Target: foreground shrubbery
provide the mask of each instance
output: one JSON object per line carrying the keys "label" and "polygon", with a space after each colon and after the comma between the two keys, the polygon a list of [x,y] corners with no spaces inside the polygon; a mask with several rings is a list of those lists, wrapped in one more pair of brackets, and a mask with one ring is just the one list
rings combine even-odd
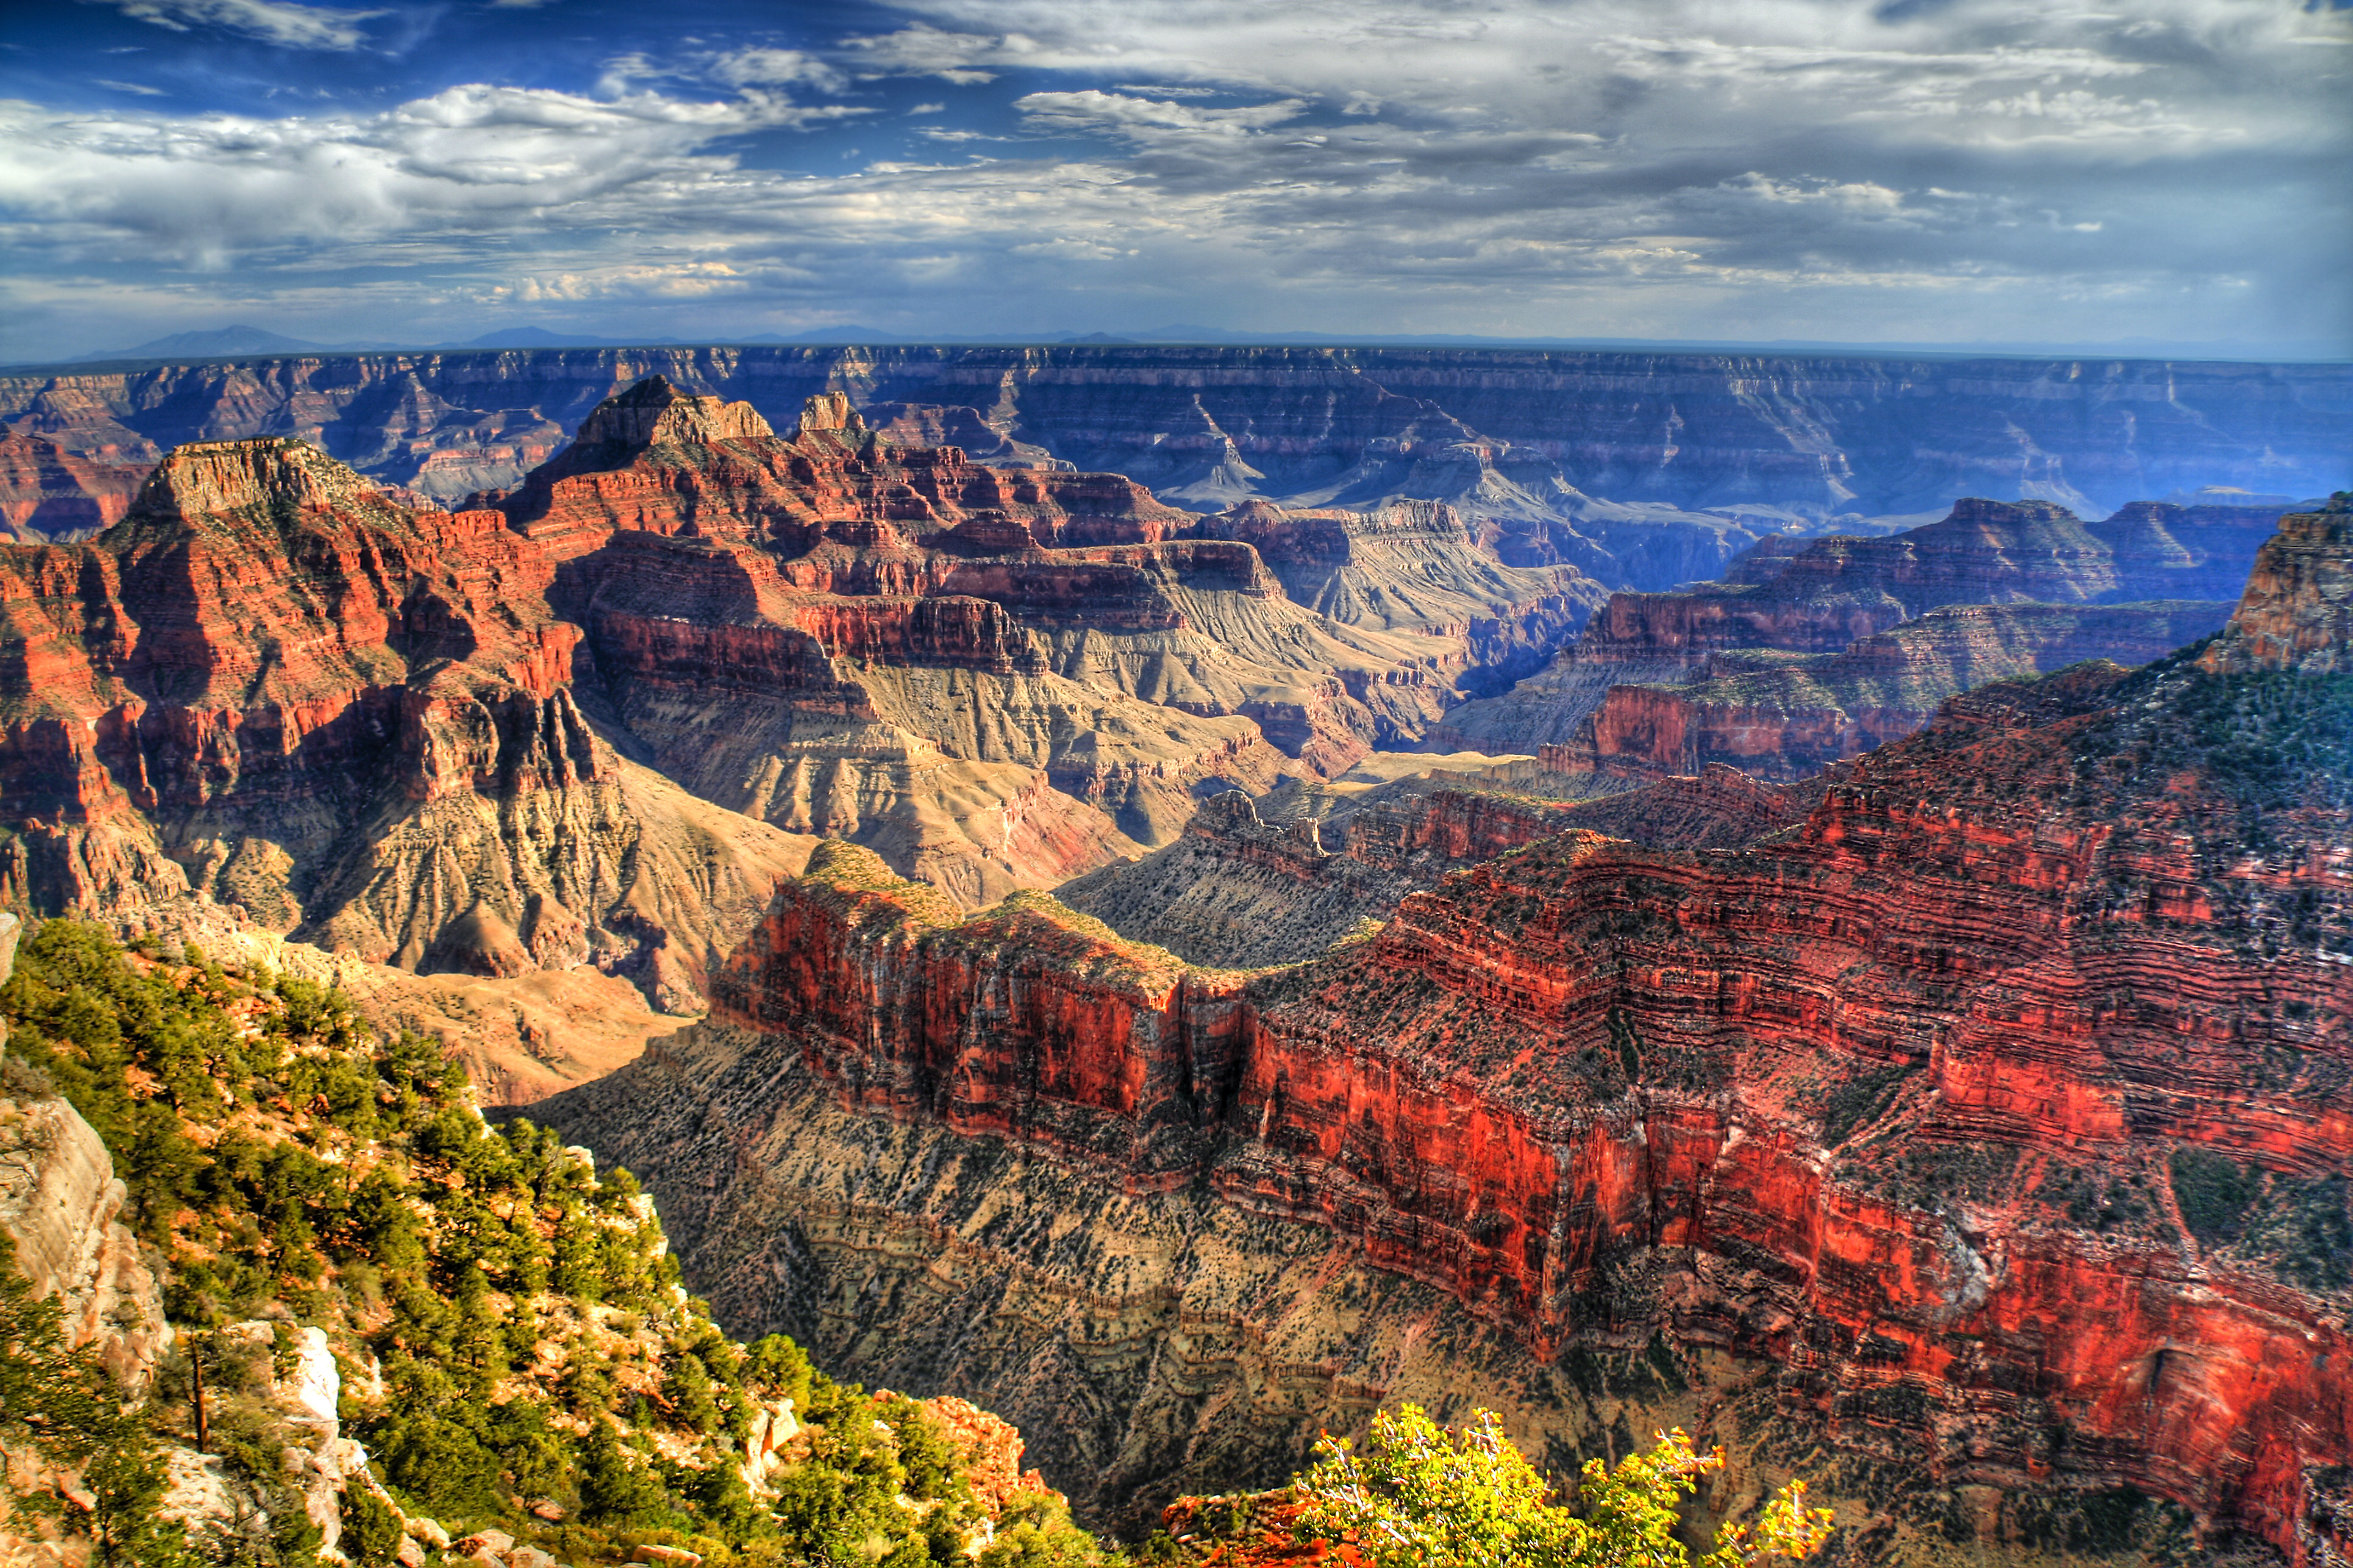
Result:
{"label": "foreground shrubbery", "polygon": [[[1681,1430],[1662,1436],[1653,1449],[1628,1456],[1613,1470],[1596,1459],[1585,1465],[1573,1509],[1550,1500],[1551,1487],[1503,1433],[1493,1413],[1479,1411],[1470,1427],[1440,1427],[1412,1404],[1377,1415],[1362,1448],[1328,1436],[1318,1446],[1319,1462],[1298,1479],[1303,1537],[1352,1542],[1361,1560],[1378,1568],[1414,1568],[1418,1565],[1512,1568],[1668,1568],[1694,1562],[1676,1535],[1678,1505],[1696,1489],[1695,1479],[1723,1465],[1721,1454],[1699,1455]],[[1727,1522],[1718,1531],[1715,1549],[1696,1560],[1704,1568],[1810,1557],[1830,1533],[1830,1513],[1805,1509],[1805,1483],[1797,1480],[1771,1498],[1755,1526]]]}
{"label": "foreground shrubbery", "polygon": [[[625,1170],[604,1173],[525,1120],[490,1129],[472,1108],[461,1069],[417,1035],[378,1039],[340,994],[294,977],[225,969],[195,952],[123,951],[96,927],[53,920],[25,942],[0,1003],[12,1032],[0,1094],[62,1093],[101,1135],[129,1191],[127,1216],[166,1257],[168,1309],[180,1339],[142,1412],[126,1415],[91,1356],[64,1350],[55,1307],[37,1301],[0,1250],[0,1438],[86,1470],[100,1562],[161,1567],[312,1568],[321,1544],[283,1456],[314,1442],[270,1393],[295,1367],[298,1328],[323,1330],[340,1366],[343,1433],[362,1440],[398,1509],[450,1531],[500,1528],[572,1563],[620,1561],[646,1543],[685,1547],[718,1568],[800,1564],[1076,1568],[1116,1563],[1050,1494],[1026,1492],[988,1517],[973,1491],[970,1458],[919,1404],[832,1382],[787,1338],[733,1343],[681,1289],[650,1203]],[[1328,1441],[1295,1494],[1313,1533],[1348,1540],[1369,1563],[1583,1565],[1686,1563],[1671,1533],[1676,1500],[1707,1466],[1677,1435],[1611,1472],[1588,1465],[1575,1512],[1548,1501],[1546,1483],[1487,1418],[1458,1435],[1409,1407],[1379,1418],[1361,1453]],[[201,1384],[208,1449],[227,1461],[237,1507],[186,1541],[154,1522],[163,1441],[191,1444]],[[1820,1537],[1798,1489],[1775,1499],[1755,1532],[1727,1535],[1709,1565],[1804,1554]],[[387,1568],[403,1542],[403,1514],[354,1485],[344,1495],[343,1550],[365,1568]],[[788,1408],[802,1430],[756,1495],[740,1465],[745,1435]],[[1153,1558],[1195,1556],[1164,1536]]]}
{"label": "foreground shrubbery", "polygon": [[[190,1444],[198,1380],[207,1387],[208,1447],[225,1458],[249,1510],[195,1543],[211,1559],[276,1568],[314,1562],[319,1534],[307,1524],[281,1456],[306,1440],[266,1394],[290,1368],[297,1326],[323,1329],[341,1365],[344,1434],[362,1440],[397,1503],[457,1532],[494,1526],[573,1562],[621,1558],[646,1542],[680,1544],[720,1563],[966,1563],[982,1521],[961,1454],[920,1405],[831,1382],[784,1337],[734,1344],[681,1289],[650,1204],[625,1170],[604,1173],[527,1121],[489,1129],[469,1102],[462,1070],[419,1036],[378,1040],[338,994],[294,977],[224,969],[198,953],[125,952],[96,927],[53,920],[25,942],[0,1005],[10,1025],[16,1092],[52,1083],[100,1132],[130,1191],[129,1219],[166,1254],[169,1310],[181,1337],[146,1410],[155,1435]],[[1103,1552],[1050,1498],[1033,1495],[999,1521],[984,1568],[1102,1562]],[[754,1497],[740,1466],[744,1436],[786,1403],[800,1426],[768,1495]],[[400,1543],[399,1516],[372,1500],[351,1507],[353,1554],[378,1568]]]}

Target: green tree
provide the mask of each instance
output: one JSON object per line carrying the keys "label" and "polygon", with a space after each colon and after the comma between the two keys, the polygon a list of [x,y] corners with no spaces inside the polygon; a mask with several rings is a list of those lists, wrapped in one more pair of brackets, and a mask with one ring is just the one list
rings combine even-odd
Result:
{"label": "green tree", "polygon": [[340,1548],[362,1568],[390,1568],[405,1533],[399,1515],[379,1500],[365,1486],[353,1485],[345,1491],[341,1507],[343,1528]]}
{"label": "green tree", "polygon": [[[82,1480],[97,1504],[89,1526],[98,1561],[111,1568],[178,1568],[192,1562],[184,1533],[157,1521],[154,1511],[164,1487],[164,1468],[151,1437],[135,1416],[127,1415],[92,1349],[67,1346],[57,1303],[33,1296],[31,1282],[15,1268],[14,1238],[0,1230],[0,1438],[28,1444],[52,1463],[69,1465],[88,1461]],[[16,1502],[30,1512],[57,1515],[56,1499],[25,1498]]]}
{"label": "green tree", "polygon": [[584,1514],[590,1522],[615,1526],[656,1522],[667,1510],[667,1493],[659,1477],[647,1466],[633,1463],[616,1437],[610,1425],[592,1414],[589,1431],[578,1445],[579,1490]]}
{"label": "green tree", "polygon": [[[1294,1482],[1304,1506],[1299,1527],[1303,1537],[1331,1542],[1350,1539],[1364,1560],[1379,1568],[1685,1568],[1694,1559],[1674,1535],[1677,1503],[1696,1490],[1696,1478],[1723,1466],[1722,1452],[1699,1455],[1681,1430],[1662,1435],[1652,1449],[1629,1456],[1612,1471],[1597,1459],[1586,1463],[1575,1510],[1548,1501],[1549,1486],[1505,1436],[1493,1412],[1476,1411],[1472,1426],[1457,1430],[1438,1426],[1416,1405],[1378,1415],[1362,1451],[1328,1435],[1317,1444],[1319,1461]],[[1795,1480],[1770,1499],[1755,1526],[1727,1523],[1719,1530],[1715,1549],[1698,1560],[1703,1568],[1725,1568],[1811,1556],[1829,1534],[1831,1514],[1804,1508],[1805,1484]]]}

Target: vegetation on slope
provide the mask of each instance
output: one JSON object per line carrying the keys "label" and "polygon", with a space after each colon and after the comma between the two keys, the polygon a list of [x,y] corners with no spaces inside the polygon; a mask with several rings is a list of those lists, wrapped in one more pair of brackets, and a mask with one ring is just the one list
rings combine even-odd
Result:
{"label": "vegetation on slope", "polygon": [[[323,1330],[341,1371],[343,1433],[364,1443],[393,1508],[355,1485],[346,1492],[346,1551],[378,1568],[401,1546],[403,1515],[437,1520],[451,1535],[493,1527],[571,1562],[618,1561],[647,1542],[675,1544],[718,1564],[973,1563],[987,1568],[1099,1563],[1105,1555],[1048,1492],[1019,1493],[989,1521],[971,1483],[969,1457],[923,1405],[831,1382],[784,1337],[737,1345],[681,1289],[650,1204],[625,1170],[604,1173],[526,1121],[486,1128],[468,1099],[462,1071],[419,1036],[376,1039],[341,995],[294,977],[226,970],[197,952],[123,952],[95,927],[57,920],[26,942],[0,1001],[11,1030],[12,1093],[54,1085],[101,1134],[131,1194],[127,1215],[168,1262],[168,1309],[181,1337],[137,1431],[109,1438],[142,1479],[132,1514],[146,1520],[161,1485],[154,1442],[193,1445],[197,1378],[206,1384],[206,1447],[225,1459],[240,1507],[194,1542],[209,1560],[278,1568],[314,1563],[319,1543],[283,1454],[315,1438],[290,1426],[272,1389],[293,1373],[299,1328]],[[18,1291],[0,1291],[5,1344],[47,1367],[48,1398],[92,1388],[86,1366],[67,1365]],[[746,1481],[742,1439],[786,1403],[800,1430],[758,1495]],[[170,1561],[168,1535],[126,1523],[123,1561]],[[70,1426],[0,1385],[8,1420]]]}
{"label": "vegetation on slope", "polygon": [[[623,1562],[648,1546],[684,1549],[716,1568],[861,1564],[1053,1568],[1123,1562],[1071,1522],[1058,1495],[1032,1488],[980,1495],[978,1456],[924,1405],[832,1382],[787,1338],[733,1343],[681,1288],[650,1202],[624,1169],[604,1173],[526,1120],[486,1127],[438,1044],[412,1034],[378,1039],[339,994],[292,976],[222,968],[196,951],[122,950],[95,926],[52,920],[26,942],[0,1000],[11,1033],[0,1095],[63,1094],[102,1136],[130,1194],[125,1215],[164,1255],[177,1344],[143,1406],[123,1405],[90,1352],[66,1349],[55,1304],[33,1300],[0,1235],[0,1440],[79,1472],[98,1562],[155,1568],[316,1568],[323,1541],[286,1456],[314,1445],[284,1398],[306,1329],[323,1331],[340,1372],[342,1431],[364,1444],[372,1474],[343,1488],[341,1552],[365,1568],[388,1568],[428,1519],[452,1537],[495,1529],[571,1563]],[[1589,1465],[1574,1512],[1546,1500],[1546,1485],[1489,1422],[1457,1436],[1409,1407],[1378,1420],[1362,1458],[1335,1443],[1289,1497],[1307,1539],[1343,1540],[1365,1562],[1620,1563],[1687,1561],[1670,1537],[1676,1502],[1707,1465],[1677,1434],[1609,1472]],[[199,1446],[223,1461],[233,1504],[188,1534],[159,1520],[167,1448]],[[1821,1521],[1777,1498],[1752,1545],[1811,1549]],[[744,1438],[786,1414],[797,1428],[775,1474],[747,1479]],[[1198,1548],[1163,1533],[1143,1550],[1145,1562],[1195,1562]],[[55,1494],[17,1507],[62,1515]]]}

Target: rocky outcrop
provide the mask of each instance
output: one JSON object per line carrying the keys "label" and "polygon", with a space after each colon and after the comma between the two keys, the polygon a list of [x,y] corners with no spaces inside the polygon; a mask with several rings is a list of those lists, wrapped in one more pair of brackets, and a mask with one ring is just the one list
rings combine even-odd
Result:
{"label": "rocky outcrop", "polygon": [[[1248,1479],[1294,1462],[1306,1432],[1429,1386],[1430,1336],[1444,1335],[1453,1397],[1502,1408],[1525,1447],[1608,1447],[1613,1354],[1672,1368],[1694,1415],[1792,1455],[1817,1442],[1892,1531],[2028,1539],[2073,1498],[2170,1498],[2211,1530],[2247,1529],[2305,1563],[2345,1551],[2328,1479],[2353,1444],[2344,1318],[2353,1288],[2353,889],[2344,865],[2353,796],[2339,685],[2306,658],[2300,675],[2227,676],[2174,658],[2134,674],[2099,664],[1955,698],[1927,729],[1841,769],[1802,822],[1726,853],[1650,850],[1580,829],[1541,839],[1408,898],[1374,937],[1254,980],[1196,970],[1034,900],[965,918],[842,849],[786,889],[715,994],[715,1026],[545,1110],[647,1175],[697,1282],[739,1319],[805,1333],[851,1367],[955,1384],[1016,1415],[1053,1409],[1106,1502],[1145,1477]],[[2236,618],[2241,636],[2286,609],[2302,577],[2287,569]],[[884,1337],[828,1305],[854,1296],[904,1302]]]}
{"label": "rocky outcrop", "polygon": [[[841,396],[814,398],[789,441],[767,436],[751,416],[648,382],[586,423],[582,441],[501,504],[520,531],[573,556],[596,661],[615,711],[665,770],[707,797],[774,823],[855,837],[974,902],[1085,871],[1127,850],[1172,839],[1204,791],[1335,771],[1386,738],[1415,735],[1492,664],[1547,649],[1568,631],[1558,573],[1512,573],[1490,563],[1484,620],[1360,627],[1294,603],[1247,542],[1168,536],[1191,520],[1116,476],[976,467],[954,447],[911,448],[880,441]],[[730,718],[713,735],[712,702],[723,694]]]}
{"label": "rocky outcrop", "polygon": [[1465,661],[1479,671],[1475,689],[1498,690],[1537,668],[1603,597],[1599,585],[1570,566],[1521,567],[1504,564],[1493,552],[1478,549],[1457,510],[1441,503],[1406,501],[1370,513],[1331,509],[1288,511],[1265,501],[1250,501],[1194,525],[1196,535],[1249,542],[1282,583],[1290,599],[1346,625],[1462,638]]}
{"label": "rocky outcrop", "polygon": [[1248,542],[1173,536],[1193,521],[1120,476],[971,464],[957,448],[884,442],[839,393],[814,396],[786,437],[745,404],[686,395],[654,376],[591,409],[574,443],[516,487],[452,513],[416,508],[293,438],[187,444],[159,466],[125,519],[87,546],[0,550],[0,771],[12,833],[0,846],[0,896],[26,908],[116,914],[210,898],[298,940],[403,969],[505,978],[588,965],[629,979],[659,1008],[698,1006],[705,974],[820,834],[857,838],[973,905],[1065,879],[1176,837],[1203,795],[1334,773],[1384,741],[1412,741],[1470,684],[1545,655],[1572,628],[1571,571],[1504,569],[1435,513],[1400,527],[1413,552],[1451,562],[1461,581],[1411,616],[1335,618],[1293,602]]}
{"label": "rocky outcrop", "polygon": [[580,632],[547,606],[555,563],[492,512],[413,512],[301,442],[269,440],[183,447],[156,469],[124,521],[86,546],[0,549],[0,773],[12,833],[0,863],[0,891],[21,907],[118,914],[192,896],[240,905],[263,924],[374,961],[496,975],[591,963],[628,976],[658,1001],[691,1005],[705,969],[807,853],[808,843],[710,808],[617,752],[594,731],[569,689]]}
{"label": "rocky outcrop", "polygon": [[90,535],[121,520],[154,462],[153,452],[130,455],[102,445],[90,451],[69,450],[50,440],[10,434],[0,436],[0,536],[22,542],[69,541]]}
{"label": "rocky outcrop", "polygon": [[[1768,647],[1800,653],[1831,653],[1942,605],[2024,604],[2112,605],[2141,600],[2221,599],[2232,594],[2280,514],[2263,509],[2189,509],[2137,502],[2100,523],[2086,523],[2053,502],[1963,500],[1940,522],[1880,539],[1835,537],[1814,541],[1765,576],[1761,567],[1741,574],[1756,580],[1704,584],[1669,594],[1615,595],[1579,642],[1580,656],[1624,660],[1699,656],[1716,648]],[[2189,544],[2166,531],[2174,521]]]}
{"label": "rocky outcrop", "polygon": [[2200,656],[2200,667],[2211,672],[2297,671],[2322,674],[2347,670],[2348,648],[2353,648],[2353,495],[2339,491],[2325,511],[2284,517],[2279,532],[2260,548],[2239,608],[2222,637]]}
{"label": "rocky outcrop", "polygon": [[164,1314],[159,1265],[124,1223],[125,1190],[98,1134],[64,1099],[13,1091],[0,1098],[0,1225],[14,1243],[14,1267],[31,1282],[36,1296],[57,1301],[68,1347],[92,1346],[116,1381],[132,1396],[143,1392],[172,1337]]}
{"label": "rocky outcrop", "polygon": [[1577,768],[1639,778],[1694,773],[1719,763],[1767,778],[1796,780],[1919,730],[1947,699],[1992,681],[2031,677],[2089,659],[2143,664],[2218,630],[2230,616],[2225,603],[2158,603],[2084,607],[2033,605],[1941,607],[1830,655],[1785,655],[1767,650],[1715,651],[1677,683],[1614,684],[1566,750]]}
{"label": "rocky outcrop", "polygon": [[2276,514],[2264,510],[2134,503],[2100,523],[2084,523],[2052,502],[1963,500],[1942,521],[1883,538],[1772,539],[1743,556],[1724,580],[1653,594],[1615,593],[1549,668],[1509,692],[1451,712],[1433,736],[1442,743],[1525,750],[1565,744],[1586,752],[1591,764],[1690,773],[1712,759],[1790,778],[1915,730],[1945,698],[1988,680],[2046,672],[2088,658],[2141,664],[2217,628]]}

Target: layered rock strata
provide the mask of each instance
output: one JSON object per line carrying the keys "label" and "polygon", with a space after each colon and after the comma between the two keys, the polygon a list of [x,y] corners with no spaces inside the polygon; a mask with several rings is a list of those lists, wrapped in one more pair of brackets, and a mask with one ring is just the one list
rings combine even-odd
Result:
{"label": "layered rock strata", "polygon": [[1282,583],[1291,600],[1347,625],[1462,638],[1466,662],[1478,667],[1477,689],[1500,690],[1545,662],[1544,651],[1559,645],[1602,600],[1599,585],[1573,568],[1506,566],[1491,552],[1477,548],[1459,511],[1440,502],[1400,502],[1370,513],[1333,509],[1288,511],[1265,501],[1250,501],[1193,525],[1195,535],[1248,542]]}
{"label": "layered rock strata", "polygon": [[[1359,626],[1293,602],[1247,542],[1172,536],[1194,521],[1118,476],[976,466],[955,447],[911,448],[881,440],[841,395],[813,398],[791,437],[779,439],[752,410],[647,383],[593,414],[572,447],[497,503],[517,531],[566,561],[554,592],[581,616],[608,707],[663,770],[709,799],[784,826],[856,838],[970,902],[1064,879],[1178,834],[1202,793],[1334,773],[1383,741],[1414,738],[1493,663],[1542,656],[1574,628],[1574,572],[1513,572],[1487,562],[1485,616]],[[1456,524],[1454,553],[1476,554]]]}
{"label": "layered rock strata", "polygon": [[[1104,1503],[1146,1475],[1240,1479],[1295,1460],[1303,1432],[1430,1387],[1431,1335],[1442,1335],[1457,1395],[1494,1405],[1538,1452],[1609,1447],[1609,1357],[1649,1353],[1746,1440],[1773,1429],[1905,1533],[2027,1540],[2083,1499],[2171,1499],[2211,1531],[2246,1529],[2303,1563],[2345,1551],[2330,1477],[2353,1446],[2353,753],[2344,681],[2316,646],[2284,668],[2224,675],[2174,658],[2136,674],[2099,665],[1955,698],[1928,729],[1841,770],[1801,824],[1727,852],[1650,850],[1581,829],[1536,841],[1408,898],[1376,935],[1257,980],[1195,969],[1033,898],[967,918],[843,848],[787,887],[717,987],[713,1026],[545,1110],[648,1174],[698,1283],[738,1318],[807,1334],[846,1363],[1056,1415]],[[2313,625],[2301,547],[2284,542],[2219,647],[2254,647],[2275,619]],[[2289,539],[2342,540],[2326,520]]]}
{"label": "layered rock strata", "polygon": [[0,537],[36,542],[85,537],[121,521],[153,464],[153,453],[128,454],[101,445],[89,451],[70,449],[54,441],[10,434],[0,437]]}
{"label": "layered rock strata", "polygon": [[2221,599],[2236,596],[2257,549],[2276,527],[2279,512],[2266,509],[2185,508],[2137,502],[2103,521],[2086,523],[2053,502],[1962,500],[1943,521],[1878,539],[1835,537],[1814,541],[1770,571],[1740,572],[1739,578],[1666,594],[1617,594],[1579,641],[1581,657],[1623,660],[1699,656],[1716,648],[1768,647],[1800,653],[1831,653],[1942,605],[2024,604],[2111,605],[2140,600]]}
{"label": "layered rock strata", "polygon": [[1545,658],[1595,595],[1567,568],[1514,572],[1480,556],[1458,523],[1420,530],[1482,589],[1488,616],[1358,626],[1294,603],[1248,542],[1175,536],[1194,521],[1120,476],[972,464],[958,448],[885,442],[839,393],[812,397],[787,437],[744,404],[685,395],[655,377],[591,410],[574,442],[516,486],[450,513],[416,507],[295,439],[194,443],[171,454],[123,520],[87,546],[0,549],[1,901],[116,916],[194,897],[237,906],[262,926],[375,963],[499,977],[588,965],[631,980],[659,1006],[698,1007],[704,975],[821,834],[859,839],[972,904],[1067,878],[1176,837],[1203,795],[1333,773],[1385,740],[1410,741],[1493,664]]}
{"label": "layered rock strata", "polygon": [[[294,435],[375,477],[444,499],[520,479],[605,399],[652,374],[694,394],[743,400],[783,427],[812,394],[844,391],[901,428],[898,405],[947,407],[933,423],[975,456],[1126,473],[1186,505],[1210,511],[1255,496],[1299,506],[1371,505],[1398,496],[1444,500],[1507,531],[1516,564],[1567,561],[1612,587],[1651,589],[1717,575],[1728,559],[1778,524],[1941,510],[1960,494],[2020,495],[2054,500],[2085,513],[2215,483],[2310,496],[2343,483],[2352,437],[2343,366],[1626,353],[1561,351],[1070,346],[1020,348],[743,346],[294,356],[188,365],[61,367],[0,377],[0,425],[75,453],[160,451],[188,440]],[[2207,590],[2171,588],[2163,596],[2213,597]]]}
{"label": "layered rock strata", "polygon": [[492,512],[416,512],[389,501],[360,477],[295,441],[185,446],[158,468],[124,521],[86,546],[0,548],[0,781],[9,833],[0,847],[0,899],[21,907],[118,915],[193,896],[241,906],[263,925],[374,961],[496,975],[592,963],[626,975],[659,1000],[692,1005],[706,969],[764,903],[776,879],[805,864],[809,842],[711,808],[600,739],[573,698],[570,680],[582,634],[546,605],[556,564]]}
{"label": "layered rock strata", "polygon": [[1250,799],[1237,791],[1205,803],[1177,843],[1134,862],[1108,867],[1054,889],[1058,902],[1106,923],[1127,939],[1164,947],[1198,964],[1242,968],[1293,963],[1320,954],[1368,921],[1385,918],[1407,894],[1435,884],[1452,868],[1493,856],[1560,829],[1556,808],[1466,791],[1439,789],[1330,818],[1305,816],[1283,825],[1261,821]]}
{"label": "layered rock strata", "polygon": [[[1443,744],[1532,751],[1547,744],[1574,746],[1610,765],[1689,773],[1715,759],[1790,778],[1916,729],[1943,699],[1987,680],[2050,671],[2089,658],[2137,665],[2219,627],[2276,514],[2266,510],[2136,503],[2091,524],[2050,502],[1961,500],[1943,521],[1883,538],[1770,539],[1734,563],[1724,579],[1657,594],[1615,593],[1552,665],[1509,692],[1451,712],[1434,735]],[[1678,697],[1654,689],[1696,685]]]}
{"label": "layered rock strata", "polygon": [[1567,747],[1574,767],[1638,778],[1694,773],[1714,763],[1732,765],[1761,777],[1794,781],[1919,730],[1947,699],[1992,681],[2033,676],[2089,659],[2141,665],[2220,629],[2231,614],[2228,603],[2161,602],[2084,607],[2035,605],[1947,606],[1854,642],[1837,654],[1792,655],[1772,650],[1714,650],[1675,682],[1613,683]]}

